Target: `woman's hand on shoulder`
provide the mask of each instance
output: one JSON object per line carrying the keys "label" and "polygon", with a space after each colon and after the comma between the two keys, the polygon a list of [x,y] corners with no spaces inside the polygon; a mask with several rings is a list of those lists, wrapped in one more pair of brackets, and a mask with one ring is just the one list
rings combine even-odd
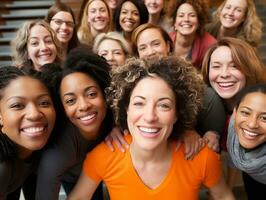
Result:
{"label": "woman's hand on shoulder", "polygon": [[[109,147],[111,151],[114,151],[114,147],[113,144],[115,144],[121,152],[125,153],[125,148],[128,148],[129,146],[129,145],[124,138],[125,135],[129,134],[127,129],[123,131],[118,127],[117,126],[113,128],[111,132],[105,139],[105,144]],[[114,143],[111,142],[115,141],[114,142]]]}
{"label": "woman's hand on shoulder", "polygon": [[219,145],[220,136],[216,133],[212,131],[208,131],[204,134],[203,138],[206,140],[209,147],[209,148],[218,153],[220,150],[220,143]]}

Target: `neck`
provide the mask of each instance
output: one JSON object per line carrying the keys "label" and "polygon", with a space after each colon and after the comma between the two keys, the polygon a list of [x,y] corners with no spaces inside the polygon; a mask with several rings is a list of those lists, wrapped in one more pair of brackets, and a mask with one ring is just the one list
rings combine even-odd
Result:
{"label": "neck", "polygon": [[222,26],[220,28],[220,32],[219,37],[221,38],[222,37],[226,37],[235,36],[236,32],[237,32],[237,28],[226,28]]}
{"label": "neck", "polygon": [[187,57],[188,54],[192,47],[195,37],[195,35],[182,35],[177,32],[175,44],[175,54],[179,56]]}
{"label": "neck", "polygon": [[155,13],[157,14],[150,14],[149,17],[149,23],[154,24],[156,25],[156,23],[157,25],[160,19],[160,13]]}
{"label": "neck", "polygon": [[171,143],[167,142],[167,141],[162,144],[154,149],[145,149],[141,147],[133,141],[132,142],[130,146],[130,151],[131,157],[134,162],[149,163],[161,162],[162,161],[169,158],[170,155],[171,157],[172,152]]}
{"label": "neck", "polygon": [[33,151],[31,150],[26,149],[22,147],[18,147],[17,152],[18,150],[18,155],[21,160],[26,160],[32,155]]}
{"label": "neck", "polygon": [[123,35],[125,39],[129,42],[130,45],[131,43],[131,32],[123,32]]}
{"label": "neck", "polygon": [[228,99],[224,99],[224,102],[227,112],[232,113],[233,111],[234,106],[235,102],[235,98],[231,97],[233,98]]}

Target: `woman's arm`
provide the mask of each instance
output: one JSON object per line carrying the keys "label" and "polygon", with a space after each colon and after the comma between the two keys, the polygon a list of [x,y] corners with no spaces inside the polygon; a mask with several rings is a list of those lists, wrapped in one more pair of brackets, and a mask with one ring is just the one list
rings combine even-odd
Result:
{"label": "woman's arm", "polygon": [[69,195],[67,199],[68,200],[87,200],[92,198],[93,194],[98,186],[100,184],[98,183],[97,183],[82,173],[77,183],[74,188]]}
{"label": "woman's arm", "polygon": [[232,192],[225,182],[224,178],[223,177],[222,175],[221,177],[217,184],[216,183],[213,187],[209,188],[211,195],[212,196],[214,200],[235,200],[235,198]]}

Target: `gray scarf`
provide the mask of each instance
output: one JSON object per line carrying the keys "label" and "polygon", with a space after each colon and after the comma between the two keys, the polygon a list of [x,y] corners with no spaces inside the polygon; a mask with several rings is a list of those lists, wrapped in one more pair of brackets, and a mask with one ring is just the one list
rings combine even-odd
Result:
{"label": "gray scarf", "polygon": [[227,148],[230,158],[235,166],[237,168],[245,172],[260,183],[266,184],[266,144],[262,145],[258,147],[253,150],[247,151],[239,144],[239,141],[236,132],[234,128],[234,121],[233,117],[231,117],[230,122],[228,129]]}

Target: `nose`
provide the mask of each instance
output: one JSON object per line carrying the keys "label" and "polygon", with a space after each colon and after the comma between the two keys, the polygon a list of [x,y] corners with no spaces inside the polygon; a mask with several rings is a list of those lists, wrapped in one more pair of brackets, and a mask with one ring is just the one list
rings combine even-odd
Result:
{"label": "nose", "polygon": [[82,112],[83,111],[87,111],[90,106],[91,106],[90,102],[86,101],[87,100],[83,97],[81,97],[78,101],[78,110]]}
{"label": "nose", "polygon": [[155,55],[156,52],[155,51],[153,48],[154,47],[148,46],[147,49],[147,54],[148,56],[152,56]]}
{"label": "nose", "polygon": [[229,16],[230,15],[233,15],[234,13],[234,9],[232,8],[231,7],[228,11]]}
{"label": "nose", "polygon": [[132,13],[131,12],[127,12],[126,17],[126,18],[131,19],[132,17]]}
{"label": "nose", "polygon": [[147,122],[153,122],[157,120],[158,118],[157,114],[155,109],[156,109],[153,105],[149,104],[151,105],[146,105],[146,107],[144,111],[144,120]]}
{"label": "nose", "polygon": [[28,120],[35,121],[41,119],[43,116],[42,112],[39,110],[38,106],[34,105],[36,104],[30,104],[32,105],[28,105],[27,108],[26,113],[26,117]]}
{"label": "nose", "polygon": [[67,26],[66,22],[65,22],[61,24],[60,28],[66,29],[67,27]]}
{"label": "nose", "polygon": [[220,72],[220,76],[224,78],[226,78],[230,76],[230,73],[228,68],[226,67],[222,67]]}
{"label": "nose", "polygon": [[40,44],[41,50],[46,50],[48,48],[46,42],[44,41],[43,40]]}
{"label": "nose", "polygon": [[259,127],[258,126],[258,120],[256,116],[254,115],[250,115],[247,120],[247,126],[252,129]]}
{"label": "nose", "polygon": [[105,57],[106,60],[109,61],[113,60],[113,54],[110,52],[109,51]]}
{"label": "nose", "polygon": [[185,16],[184,14],[184,19],[185,21],[189,21],[189,15],[187,13]]}

